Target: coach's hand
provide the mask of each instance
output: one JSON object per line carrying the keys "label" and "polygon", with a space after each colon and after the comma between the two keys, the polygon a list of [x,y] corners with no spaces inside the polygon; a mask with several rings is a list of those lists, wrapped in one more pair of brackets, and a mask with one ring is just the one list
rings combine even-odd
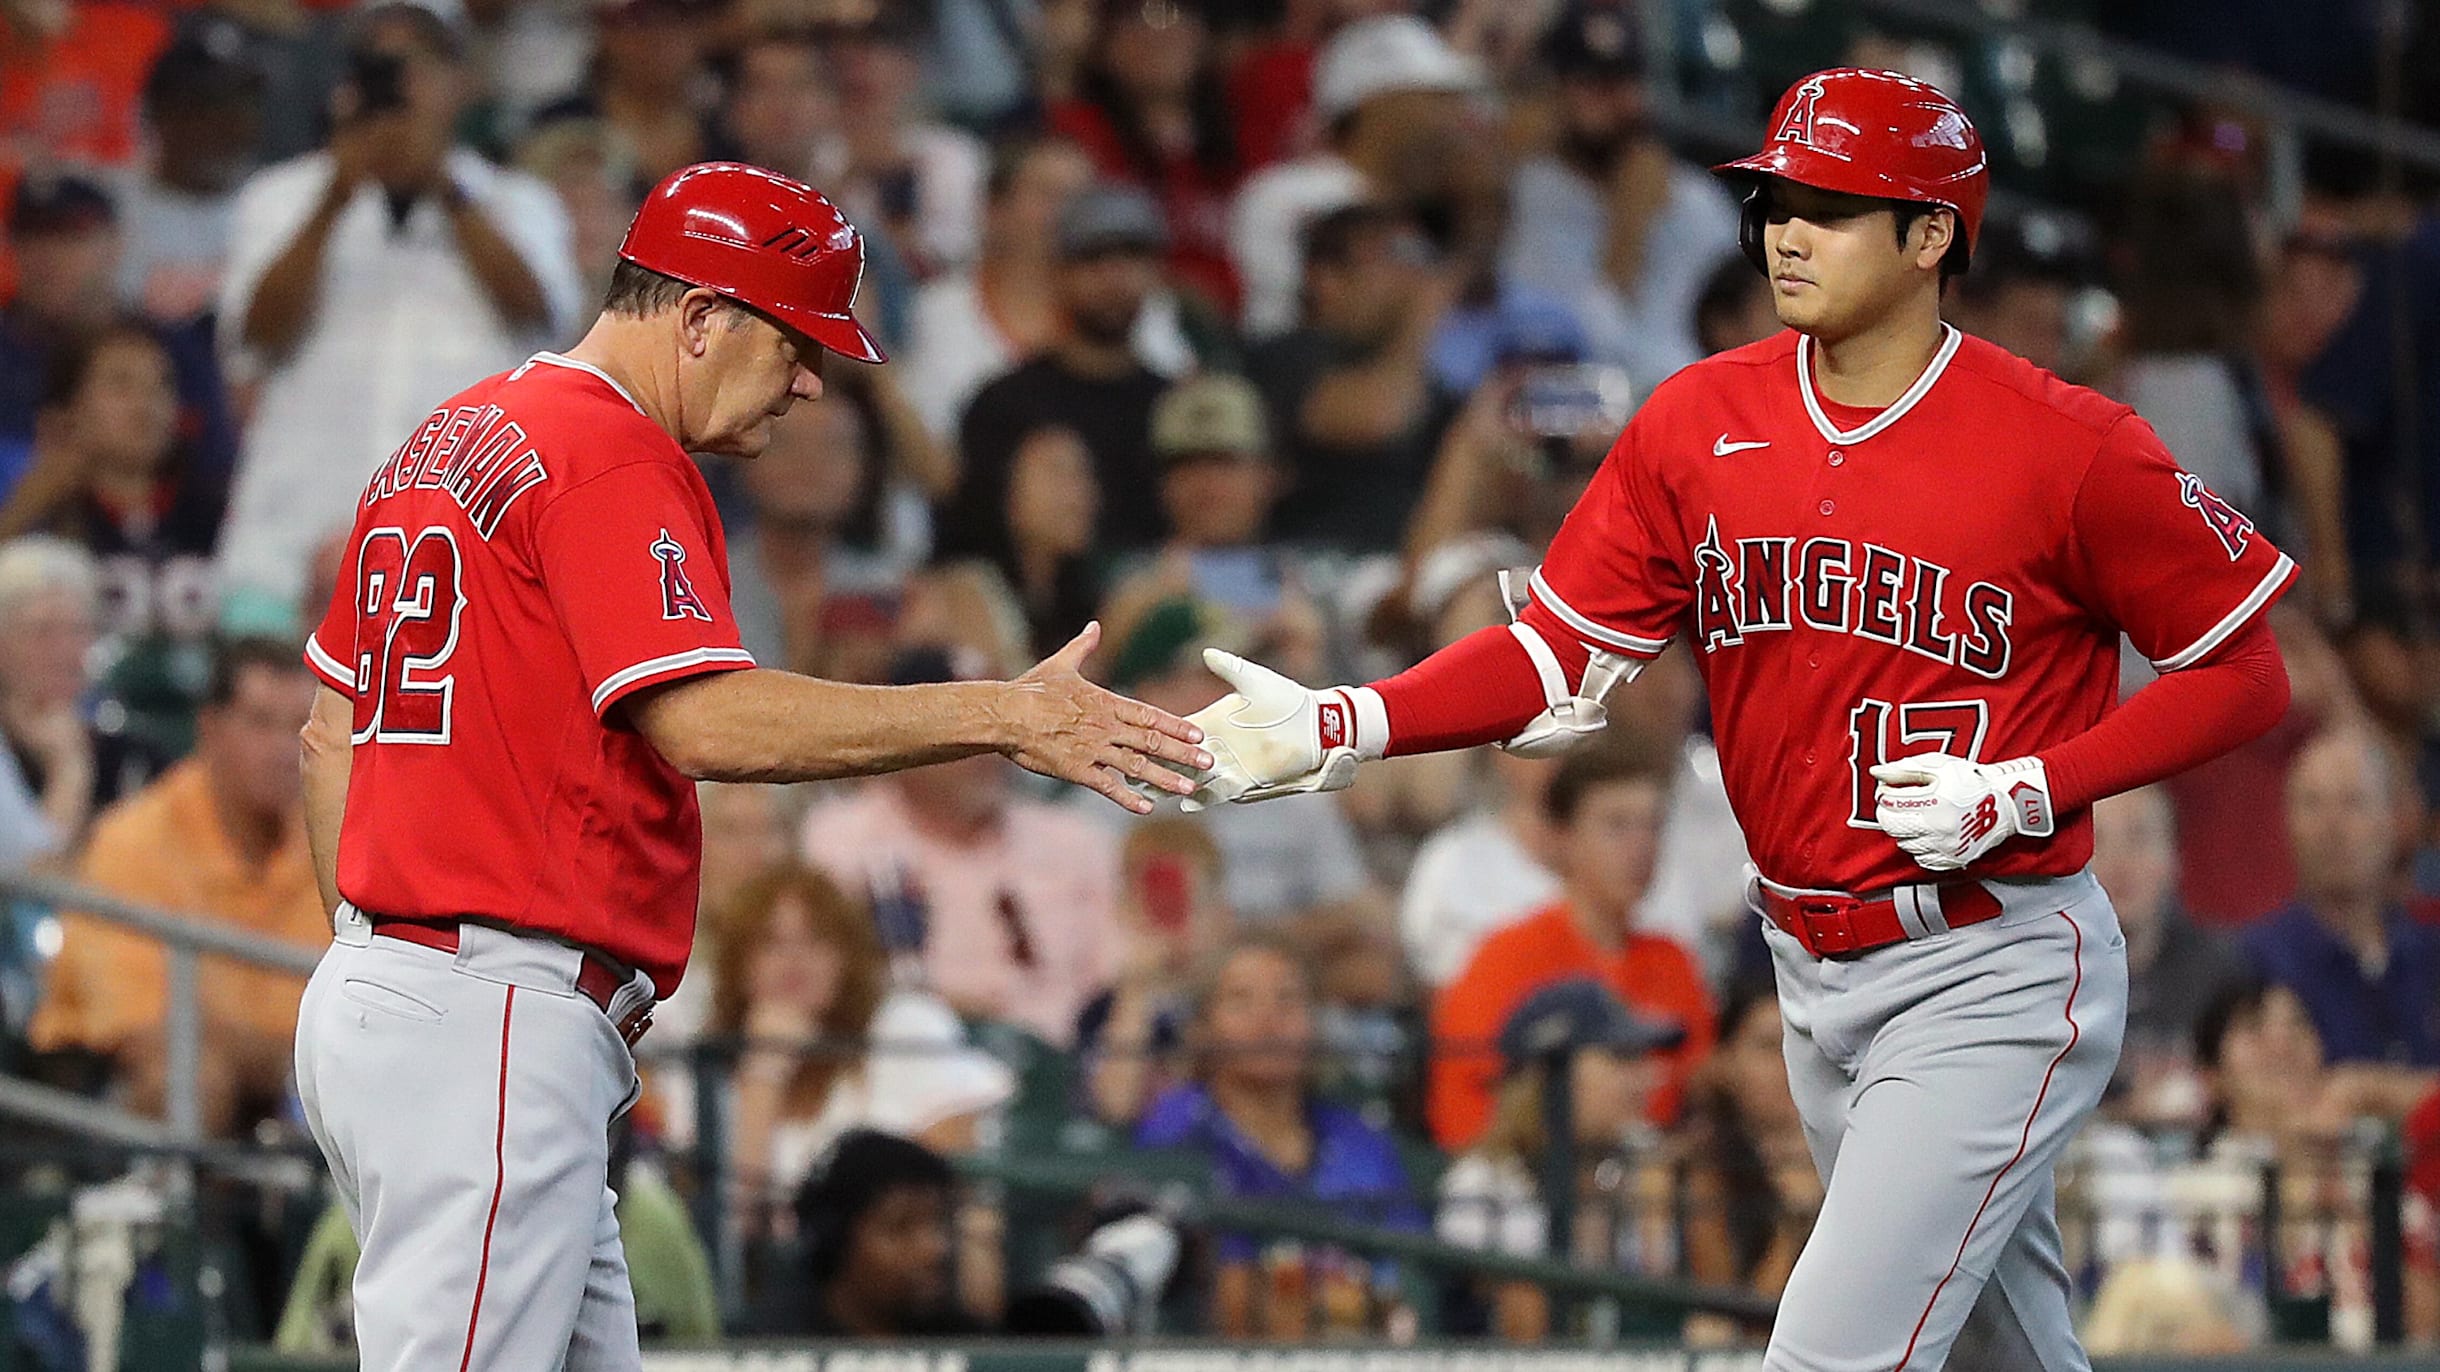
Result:
{"label": "coach's hand", "polygon": [[1345,713],[1337,713],[1333,726],[1324,728],[1322,695],[1271,669],[1218,649],[1205,649],[1204,663],[1233,690],[1189,718],[1206,731],[1215,762],[1182,807],[1191,812],[1229,801],[1252,802],[1294,794],[1340,789],[1352,783],[1359,761]]}
{"label": "coach's hand", "polygon": [[1058,652],[1009,684],[1000,708],[1004,735],[999,751],[1028,770],[1091,788],[1136,813],[1149,813],[1155,802],[1129,785],[1136,781],[1184,796],[1195,791],[1196,777],[1213,765],[1213,756],[1199,747],[1204,731],[1188,721],[1101,688],[1082,677],[1078,669],[1100,640],[1100,624],[1094,621]]}
{"label": "coach's hand", "polygon": [[1962,870],[1995,847],[2018,835],[2047,839],[2053,832],[2053,813],[2044,764],[2034,756],[1987,764],[1934,752],[1877,765],[1870,770],[1877,781],[1876,812],[1879,826],[1925,869],[1944,872]]}

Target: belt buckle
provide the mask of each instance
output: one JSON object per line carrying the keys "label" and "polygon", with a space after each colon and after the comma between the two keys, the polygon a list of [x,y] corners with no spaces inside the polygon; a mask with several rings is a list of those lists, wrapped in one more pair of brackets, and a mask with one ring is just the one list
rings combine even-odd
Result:
{"label": "belt buckle", "polygon": [[1855,952],[1859,941],[1853,926],[1852,915],[1861,903],[1851,899],[1816,897],[1799,897],[1795,903],[1808,942],[1816,956],[1836,956]]}

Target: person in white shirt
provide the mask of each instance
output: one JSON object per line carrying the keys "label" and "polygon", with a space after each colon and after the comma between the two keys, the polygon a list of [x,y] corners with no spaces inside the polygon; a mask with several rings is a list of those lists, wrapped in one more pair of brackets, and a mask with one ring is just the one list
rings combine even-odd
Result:
{"label": "person in white shirt", "polygon": [[1230,212],[1229,241],[1243,289],[1241,322],[1249,338],[1264,338],[1296,325],[1303,279],[1302,240],[1306,224],[1332,210],[1374,198],[1407,207],[1430,194],[1433,188],[1412,183],[1447,173],[1468,132],[1467,96],[1483,87],[1483,74],[1473,60],[1455,51],[1433,26],[1411,14],[1388,14],[1352,23],[1334,35],[1315,63],[1314,109],[1329,131],[1326,148],[1264,169],[1244,183]]}
{"label": "person in white shirt", "polygon": [[366,478],[393,442],[446,396],[559,340],[575,324],[580,288],[564,213],[548,187],[452,144],[452,130],[467,93],[456,33],[427,8],[387,2],[364,12],[350,53],[348,77],[334,98],[334,131],[328,147],[256,173],[238,194],[219,315],[234,374],[258,383],[219,555],[234,618],[294,612],[312,549],[349,522]]}

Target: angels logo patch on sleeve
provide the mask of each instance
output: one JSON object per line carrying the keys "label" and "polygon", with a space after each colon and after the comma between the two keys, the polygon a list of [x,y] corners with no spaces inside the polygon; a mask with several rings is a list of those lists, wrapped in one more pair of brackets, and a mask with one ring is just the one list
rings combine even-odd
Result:
{"label": "angels logo patch on sleeve", "polygon": [[666,529],[662,529],[649,551],[660,564],[664,620],[694,619],[710,622],[713,617],[693,587],[684,569],[687,552],[683,545],[674,540]]}
{"label": "angels logo patch on sleeve", "polygon": [[2216,535],[2233,563],[2241,557],[2256,527],[2252,520],[2210,489],[2196,475],[2180,472],[2181,503],[2198,511]]}

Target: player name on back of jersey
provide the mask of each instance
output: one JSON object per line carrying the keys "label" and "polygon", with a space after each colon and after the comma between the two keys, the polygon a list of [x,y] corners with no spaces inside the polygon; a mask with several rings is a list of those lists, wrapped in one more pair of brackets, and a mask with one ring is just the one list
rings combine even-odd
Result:
{"label": "player name on back of jersey", "polygon": [[517,498],[549,478],[548,472],[521,425],[507,418],[500,406],[483,403],[439,410],[373,474],[364,498],[365,506],[410,490],[440,490],[464,510],[469,523],[482,538],[489,539]]}
{"label": "player name on back of jersey", "polygon": [[1995,681],[2005,675],[2012,653],[2013,592],[1980,579],[1953,589],[1950,568],[1877,545],[1833,536],[1724,538],[1715,515],[1694,552],[1696,644],[1704,653],[1742,644],[1748,635],[1794,629],[1800,623],[1815,630],[1853,635],[1912,652]]}

